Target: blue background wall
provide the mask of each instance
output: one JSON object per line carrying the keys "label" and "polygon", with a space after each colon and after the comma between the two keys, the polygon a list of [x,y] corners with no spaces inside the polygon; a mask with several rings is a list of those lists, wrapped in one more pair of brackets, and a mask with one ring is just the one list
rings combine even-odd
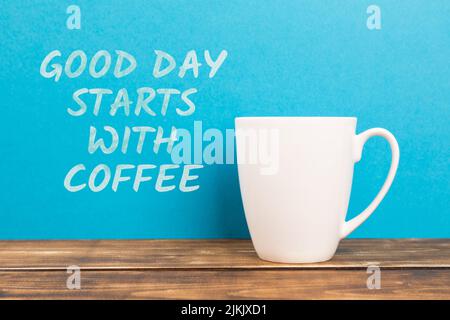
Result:
{"label": "blue background wall", "polygon": [[[450,177],[449,172],[450,110],[450,2],[446,1],[272,1],[39,1],[0,0],[0,91],[0,239],[76,238],[153,238],[248,237],[240,198],[236,167],[232,165],[217,165],[204,168],[200,173],[201,189],[191,193],[172,192],[160,193],[142,188],[137,194],[130,188],[122,188],[116,193],[111,191],[70,193],[63,186],[64,176],[73,165],[81,162],[91,167],[102,161],[111,164],[149,162],[137,153],[105,155],[86,153],[89,124],[122,126],[142,123],[142,119],[119,117],[71,117],[66,113],[73,91],[83,87],[127,88],[131,92],[140,86],[186,88],[197,87],[196,110],[193,116],[180,119],[174,115],[152,120],[153,125],[173,122],[189,128],[194,120],[203,120],[203,127],[233,128],[233,117],[249,115],[358,116],[358,131],[378,126],[391,130],[397,138],[401,149],[400,167],[390,192],[373,216],[354,233],[352,237],[450,237]],[[86,74],[76,79],[63,78],[56,83],[39,75],[41,60],[55,48],[66,56],[75,49],[82,49],[90,56],[100,49],[110,50],[121,49],[133,54],[138,60],[138,69],[127,77],[93,79]],[[362,161],[356,167],[349,216],[353,216],[370,202],[383,182],[388,169],[390,155],[387,143],[380,138],[367,142]],[[210,50],[215,57],[223,48],[230,54],[214,79],[208,79],[206,70],[200,69],[200,78],[194,79],[191,74],[182,79],[173,74],[161,79],[151,78],[155,48],[169,52],[181,62],[188,50]],[[66,27],[66,7],[71,4],[80,5],[82,14],[82,29],[70,31]],[[379,5],[382,13],[382,30],[371,30],[366,28],[367,8],[372,3]]]}

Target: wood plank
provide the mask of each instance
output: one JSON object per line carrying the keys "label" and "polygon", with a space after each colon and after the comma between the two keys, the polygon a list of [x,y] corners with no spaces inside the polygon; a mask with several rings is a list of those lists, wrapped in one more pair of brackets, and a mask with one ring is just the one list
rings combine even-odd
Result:
{"label": "wood plank", "polygon": [[265,268],[269,269],[276,268],[328,269],[339,268],[365,268],[369,265],[377,265],[384,268],[450,268],[450,239],[351,239],[342,241],[334,258],[327,262],[311,264],[279,264],[263,261],[258,259],[249,240],[108,240],[86,241],[0,241],[0,270],[33,270],[37,269],[54,270],[64,270],[70,265],[78,265],[83,269],[187,269],[234,268],[238,269]]}
{"label": "wood plank", "polygon": [[62,271],[0,271],[0,299],[10,298],[15,299],[33,298],[48,299],[218,299],[450,299],[450,269],[427,270],[413,269],[414,270],[390,269],[381,271],[381,290],[369,290],[366,286],[368,274],[363,270],[329,270],[317,269],[313,270],[297,269],[271,270],[209,270],[200,269],[196,270],[138,270],[134,271],[112,270],[89,270],[81,272],[81,290],[67,290],[66,285],[67,273]]}

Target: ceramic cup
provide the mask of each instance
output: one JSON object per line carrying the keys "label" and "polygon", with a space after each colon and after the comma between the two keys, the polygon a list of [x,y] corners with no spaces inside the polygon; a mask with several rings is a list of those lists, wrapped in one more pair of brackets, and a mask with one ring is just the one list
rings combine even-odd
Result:
{"label": "ceramic cup", "polygon": [[[309,263],[329,260],[333,257],[340,240],[346,237],[371,215],[387,193],[393,181],[399,163],[399,149],[396,139],[389,131],[379,128],[370,129],[359,134],[355,134],[357,119],[353,117],[240,117],[235,119],[237,155],[240,187],[246,218],[253,244],[258,255],[262,259],[276,262],[293,263]],[[382,136],[389,142],[392,156],[390,169],[382,188],[367,208],[352,220],[345,221],[351,190],[354,164],[360,160],[364,143],[372,136]]]}

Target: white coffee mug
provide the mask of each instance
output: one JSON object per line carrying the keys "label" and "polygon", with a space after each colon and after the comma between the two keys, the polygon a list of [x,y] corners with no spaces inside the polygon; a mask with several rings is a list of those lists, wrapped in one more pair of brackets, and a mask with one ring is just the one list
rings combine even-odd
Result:
{"label": "white coffee mug", "polygon": [[[262,259],[276,262],[295,263],[309,263],[329,260],[333,257],[340,240],[347,236],[372,214],[387,193],[393,181],[399,163],[399,149],[396,139],[389,131],[379,128],[370,129],[356,136],[355,132],[357,119],[353,117],[240,117],[235,119],[239,180],[245,213],[252,241],[258,256]],[[362,213],[349,221],[345,221],[351,190],[354,164],[360,160],[364,143],[372,136],[382,136],[389,142],[392,155],[391,166],[385,182],[376,197]]]}

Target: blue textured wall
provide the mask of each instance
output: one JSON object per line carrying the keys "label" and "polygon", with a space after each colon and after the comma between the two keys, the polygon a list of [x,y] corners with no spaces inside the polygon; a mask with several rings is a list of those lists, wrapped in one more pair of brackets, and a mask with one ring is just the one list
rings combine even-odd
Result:
{"label": "blue textured wall", "polygon": [[[0,0],[0,92],[0,239],[72,238],[153,238],[248,237],[240,198],[236,167],[232,165],[212,165],[200,170],[200,190],[188,193],[177,191],[161,193],[144,184],[137,193],[124,182],[116,193],[109,188],[96,194],[88,190],[72,193],[65,189],[63,183],[67,171],[78,162],[90,168],[99,163],[106,163],[112,167],[119,163],[162,163],[166,161],[163,156],[136,152],[91,155],[86,151],[90,125],[101,127],[106,124],[121,128],[127,125],[177,126],[191,128],[194,120],[203,120],[203,127],[233,128],[233,117],[249,115],[358,116],[358,131],[378,126],[387,128],[397,137],[401,151],[400,167],[390,192],[372,217],[354,233],[352,237],[450,237],[450,177],[449,172],[450,110],[450,1],[301,1],[295,0],[263,1],[39,1]],[[131,92],[142,86],[157,88],[171,87],[181,90],[197,87],[195,114],[182,118],[173,112],[152,118],[99,115],[69,116],[67,107],[73,105],[72,93],[79,88],[126,88]],[[84,50],[90,58],[98,50],[126,50],[138,59],[138,68],[127,77],[116,79],[110,74],[98,80],[86,74],[74,79],[63,76],[58,82],[42,77],[39,71],[42,60],[51,50],[60,50],[65,58],[75,49]],[[375,195],[386,175],[390,157],[387,143],[381,139],[374,139],[367,143],[361,162],[356,165],[349,217],[361,211]],[[213,79],[208,79],[208,69],[201,67],[197,79],[190,72],[182,79],[175,72],[161,79],[152,78],[155,49],[164,50],[181,62],[187,51],[194,49],[200,54],[207,49],[215,56],[225,49],[229,55]],[[68,30],[66,8],[71,4],[79,5],[82,13],[81,30]],[[366,25],[368,6],[373,3],[381,8],[382,30],[369,30]]]}

